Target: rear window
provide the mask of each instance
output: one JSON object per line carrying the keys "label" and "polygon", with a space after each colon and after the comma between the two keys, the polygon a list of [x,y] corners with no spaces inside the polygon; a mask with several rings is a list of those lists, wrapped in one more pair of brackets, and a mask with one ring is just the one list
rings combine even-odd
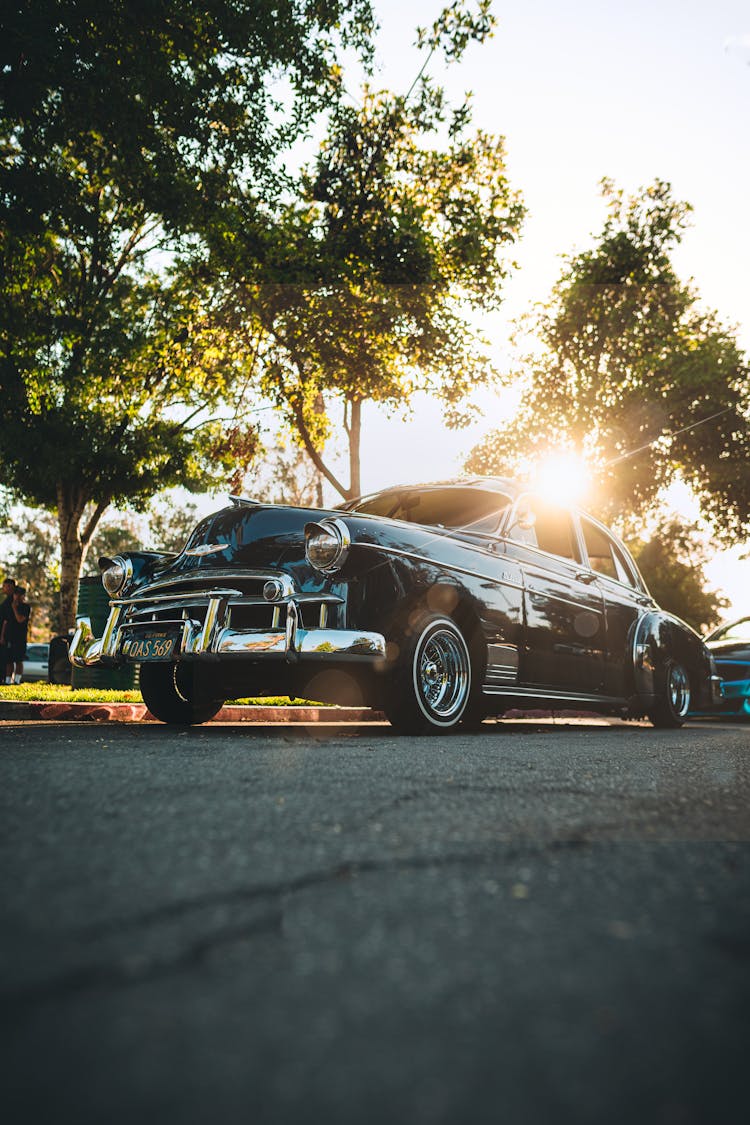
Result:
{"label": "rear window", "polygon": [[377,515],[419,524],[449,528],[459,528],[489,534],[495,533],[498,529],[503,515],[511,503],[510,498],[502,493],[469,488],[437,488],[424,490],[392,490],[367,499],[358,503],[350,509],[359,513]]}

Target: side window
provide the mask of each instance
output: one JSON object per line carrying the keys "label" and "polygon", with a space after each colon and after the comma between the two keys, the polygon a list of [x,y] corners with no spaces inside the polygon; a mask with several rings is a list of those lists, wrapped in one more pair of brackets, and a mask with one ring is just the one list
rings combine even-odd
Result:
{"label": "side window", "polygon": [[587,519],[582,517],[581,522],[589,562],[593,570],[615,580],[620,580],[613,555],[611,540],[601,529]]}
{"label": "side window", "polygon": [[594,571],[632,587],[637,587],[635,579],[622,553],[615,542],[609,535],[586,518],[582,516],[581,524],[590,565]]}
{"label": "side window", "polygon": [[639,584],[632,569],[626,558],[615,543],[613,546],[613,553],[619,581],[635,589],[639,589]]}
{"label": "side window", "polygon": [[527,544],[536,546],[542,551],[573,562],[579,561],[576,537],[572,518],[568,510],[547,504],[537,498],[533,498],[524,505],[534,514],[534,528],[523,528],[519,525],[510,530],[510,537]]}

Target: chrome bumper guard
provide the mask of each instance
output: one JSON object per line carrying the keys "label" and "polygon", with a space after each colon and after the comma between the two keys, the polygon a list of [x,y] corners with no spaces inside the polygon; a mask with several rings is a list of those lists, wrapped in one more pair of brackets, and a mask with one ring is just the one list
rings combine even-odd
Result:
{"label": "chrome bumper guard", "polygon": [[181,632],[179,650],[173,659],[219,660],[227,658],[305,660],[323,661],[354,660],[372,663],[385,659],[385,637],[379,633],[327,628],[304,629],[300,624],[298,601],[311,600],[303,594],[296,598],[288,595],[273,607],[286,612],[284,624],[279,613],[278,627],[268,631],[233,629],[225,625],[229,598],[240,592],[231,590],[210,591],[206,599],[207,607],[204,622],[181,618],[155,621],[121,621],[126,606],[144,606],[158,601],[160,609],[178,609],[181,600],[190,600],[195,604],[195,595],[177,595],[111,600],[109,616],[101,638],[95,638],[89,616],[77,617],[77,625],[69,650],[71,663],[78,667],[100,664],[117,665],[127,661],[128,640],[144,629],[179,628]]}

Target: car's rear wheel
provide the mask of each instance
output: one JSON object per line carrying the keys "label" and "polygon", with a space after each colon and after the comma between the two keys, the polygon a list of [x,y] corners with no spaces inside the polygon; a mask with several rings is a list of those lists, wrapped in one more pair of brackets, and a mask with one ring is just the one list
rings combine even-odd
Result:
{"label": "car's rear wheel", "polygon": [[402,638],[400,656],[391,678],[384,705],[385,713],[394,727],[404,733],[442,732],[455,728],[467,714],[472,700],[472,664],[468,645],[459,627],[450,618],[429,614],[425,614],[412,624],[406,636]]}
{"label": "car's rear wheel", "polygon": [[669,659],[657,669],[656,675],[657,697],[656,702],[649,713],[649,718],[655,727],[664,728],[679,728],[684,722],[690,709],[691,693],[689,676],[683,665],[674,659]]}
{"label": "car's rear wheel", "polygon": [[224,700],[209,698],[201,689],[200,674],[193,664],[166,662],[141,663],[139,680],[140,688],[146,706],[154,717],[165,723],[175,725],[196,725],[206,722],[216,715],[223,705]]}

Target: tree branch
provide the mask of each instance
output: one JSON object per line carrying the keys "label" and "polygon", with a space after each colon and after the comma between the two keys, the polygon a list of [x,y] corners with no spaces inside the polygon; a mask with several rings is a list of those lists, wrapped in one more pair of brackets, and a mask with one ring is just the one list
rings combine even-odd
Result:
{"label": "tree branch", "polygon": [[352,498],[351,491],[342,484],[324,463],[312,440],[305,421],[302,407],[292,404],[291,408],[295,417],[295,422],[306,452],[318,470],[346,501]]}
{"label": "tree branch", "polygon": [[104,512],[110,504],[110,499],[106,498],[98,502],[93,512],[80,536],[80,541],[84,551],[88,545],[99,522]]}

